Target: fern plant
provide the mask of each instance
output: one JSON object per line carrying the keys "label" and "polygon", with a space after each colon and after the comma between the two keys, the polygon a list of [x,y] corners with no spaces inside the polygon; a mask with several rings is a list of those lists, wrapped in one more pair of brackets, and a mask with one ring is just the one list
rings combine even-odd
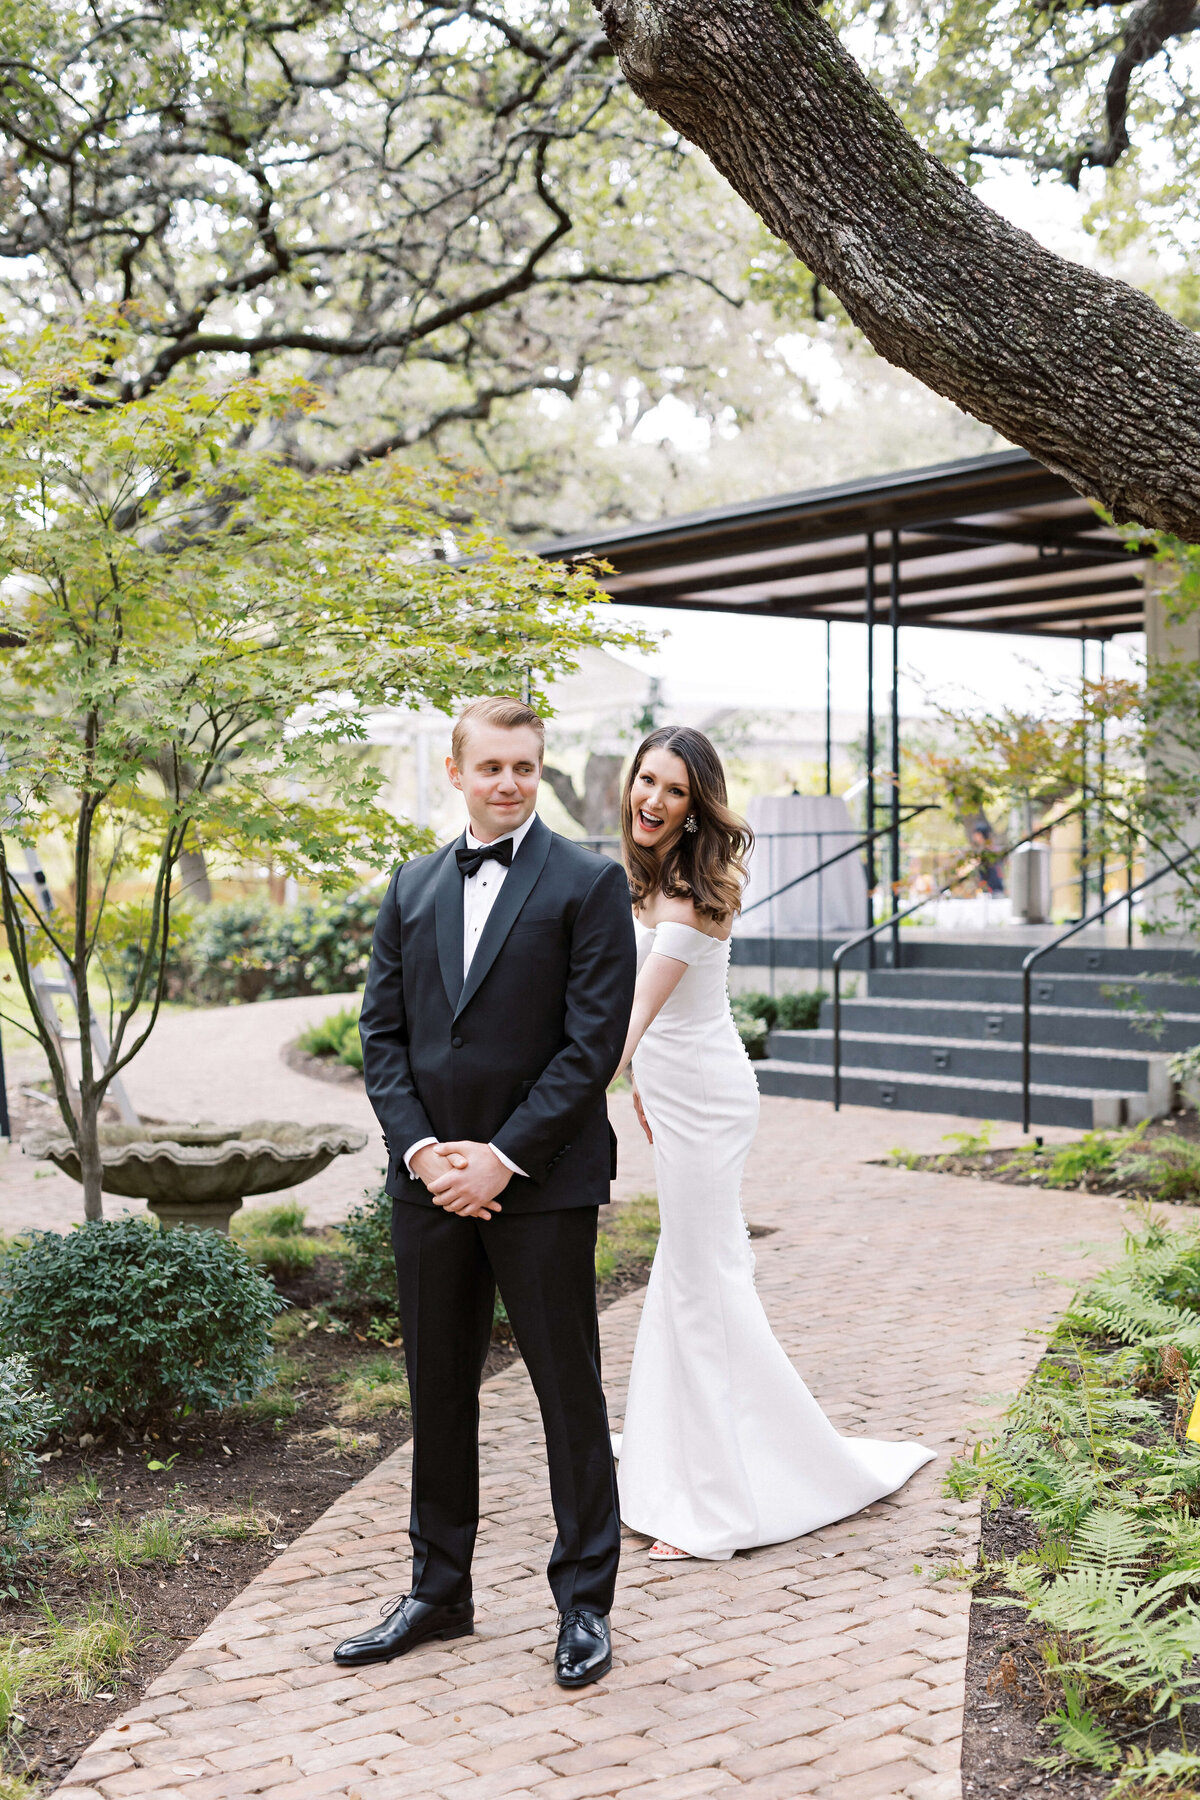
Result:
{"label": "fern plant", "polygon": [[[946,1487],[959,1498],[978,1491],[1027,1509],[1038,1529],[1037,1547],[999,1569],[1001,1593],[985,1604],[1021,1605],[1043,1632],[1047,1668],[1061,1692],[1061,1704],[1047,1714],[1058,1752],[1053,1767],[1075,1762],[1115,1776],[1110,1800],[1139,1793],[1151,1800],[1198,1792],[1200,1761],[1184,1735],[1188,1713],[1200,1703],[1200,1449],[1179,1437],[1200,1380],[1200,1227],[1173,1230],[1150,1216],[1126,1239],[1124,1255],[1073,1299],[1048,1354],[1028,1387],[1012,1403],[998,1434],[952,1465]],[[1150,1728],[1173,1720],[1178,1743],[1149,1745]]]}

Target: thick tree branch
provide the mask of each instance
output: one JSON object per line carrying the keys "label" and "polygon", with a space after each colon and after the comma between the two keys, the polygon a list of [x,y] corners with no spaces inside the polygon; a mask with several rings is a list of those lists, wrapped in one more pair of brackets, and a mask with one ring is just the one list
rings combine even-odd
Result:
{"label": "thick tree branch", "polygon": [[843,305],[880,354],[1026,449],[1125,521],[1136,521],[1200,543],[1200,345],[1191,333],[1136,289],[1059,258],[983,205],[961,181],[916,144],[808,0],[593,0],[630,84],[644,101],[703,150],[737,190]]}

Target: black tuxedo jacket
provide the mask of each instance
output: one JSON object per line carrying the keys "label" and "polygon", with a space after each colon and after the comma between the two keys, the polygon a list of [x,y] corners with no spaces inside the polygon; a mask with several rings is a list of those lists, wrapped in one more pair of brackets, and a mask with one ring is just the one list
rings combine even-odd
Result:
{"label": "black tuxedo jacket", "polygon": [[409,1177],[402,1160],[406,1150],[421,1138],[491,1142],[528,1175],[514,1176],[500,1198],[504,1211],[552,1210],[606,1203],[615,1166],[615,1139],[607,1118],[606,1089],[618,1064],[630,1017],[637,966],[628,884],[621,866],[553,833],[537,818],[514,856],[463,979],[463,882],[452,845],[401,866],[393,876],[378,916],[360,1024],[367,1091],[390,1151],[386,1187],[392,1197],[433,1205],[424,1184]]}

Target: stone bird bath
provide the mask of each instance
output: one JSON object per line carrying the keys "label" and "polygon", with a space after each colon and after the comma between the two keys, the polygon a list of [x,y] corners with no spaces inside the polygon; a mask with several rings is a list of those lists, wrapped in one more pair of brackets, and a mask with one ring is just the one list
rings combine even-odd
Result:
{"label": "stone bird bath", "polygon": [[[295,1122],[259,1120],[234,1128],[207,1122],[154,1125],[109,1125],[100,1127],[104,1193],[143,1200],[164,1226],[209,1227],[228,1233],[231,1218],[246,1197],[290,1188],[322,1172],[336,1156],[360,1151],[368,1141],[365,1131],[337,1124],[302,1125]],[[48,1159],[76,1181],[82,1180],[78,1155],[68,1134],[61,1129],[30,1136],[24,1148],[37,1159]]]}

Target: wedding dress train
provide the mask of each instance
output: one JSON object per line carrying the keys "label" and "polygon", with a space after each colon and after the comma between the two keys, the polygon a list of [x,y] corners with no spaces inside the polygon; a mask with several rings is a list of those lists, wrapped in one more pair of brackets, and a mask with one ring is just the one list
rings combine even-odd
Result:
{"label": "wedding dress train", "polygon": [[728,943],[671,921],[652,928],[637,924],[639,969],[653,949],[688,965],[684,976],[638,1045],[633,1071],[653,1136],[661,1228],[637,1338],[619,1457],[620,1514],[627,1526],[704,1559],[724,1560],[740,1549],[790,1540],[853,1513],[900,1487],[934,1453],[921,1444],[842,1437],[828,1421],[772,1333],[754,1286],[754,1260],[739,1201],[742,1170],[756,1130],[759,1102],[754,1072],[733,1024],[727,997]]}

